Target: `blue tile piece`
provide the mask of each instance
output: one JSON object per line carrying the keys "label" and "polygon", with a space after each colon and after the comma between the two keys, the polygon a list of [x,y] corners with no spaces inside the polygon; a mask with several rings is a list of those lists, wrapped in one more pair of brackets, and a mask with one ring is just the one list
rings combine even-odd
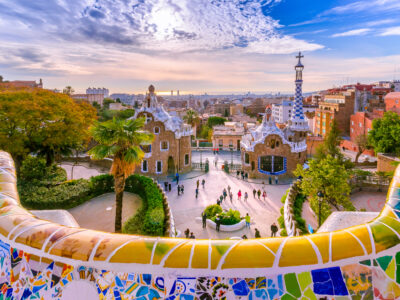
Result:
{"label": "blue tile piece", "polygon": [[314,285],[314,293],[322,295],[331,295],[342,296],[349,295],[345,284],[343,278],[341,271],[339,267],[330,268],[315,270],[311,271]]}
{"label": "blue tile piece", "polygon": [[236,296],[246,296],[248,295],[250,291],[245,280],[242,280],[237,283],[233,285],[232,284],[232,288]]}

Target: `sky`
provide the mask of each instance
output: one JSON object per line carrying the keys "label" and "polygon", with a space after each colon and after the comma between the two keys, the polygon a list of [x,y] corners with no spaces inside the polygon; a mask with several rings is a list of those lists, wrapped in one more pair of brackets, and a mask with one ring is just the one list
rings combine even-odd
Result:
{"label": "sky", "polygon": [[84,92],[87,87],[108,87],[111,93],[143,93],[151,83],[156,86],[156,93],[179,89],[182,93],[239,93],[292,92],[294,88],[294,70],[296,52],[304,52],[304,91],[310,92],[350,83],[400,79],[400,0],[394,0],[163,0],[0,0],[0,74],[7,80],[43,80],[45,88],[62,88],[70,84],[77,92]]}

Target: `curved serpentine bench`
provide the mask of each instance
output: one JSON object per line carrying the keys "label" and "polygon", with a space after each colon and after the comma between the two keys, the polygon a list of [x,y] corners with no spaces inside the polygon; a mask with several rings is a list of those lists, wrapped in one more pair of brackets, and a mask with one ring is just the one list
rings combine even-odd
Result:
{"label": "curved serpentine bench", "polygon": [[243,296],[253,299],[294,299],[298,298],[315,299],[327,296],[331,299],[355,295],[380,297],[390,299],[400,297],[400,259],[400,169],[399,167],[389,189],[387,202],[379,217],[372,222],[338,231],[297,237],[286,237],[240,240],[195,240],[178,238],[152,237],[115,234],[79,228],[70,228],[39,219],[20,206],[13,162],[9,154],[0,151],[0,292],[6,297],[23,298],[33,296],[47,298],[84,299],[92,298],[121,299],[136,298],[203,299]]}

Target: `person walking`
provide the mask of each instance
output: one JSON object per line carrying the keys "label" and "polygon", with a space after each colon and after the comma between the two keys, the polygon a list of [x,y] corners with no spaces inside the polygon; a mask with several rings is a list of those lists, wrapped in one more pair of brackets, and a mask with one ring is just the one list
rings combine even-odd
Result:
{"label": "person walking", "polygon": [[195,192],[196,200],[198,197],[198,193],[199,191],[197,187],[195,190]]}
{"label": "person walking", "polygon": [[255,238],[261,238],[261,236],[259,231],[256,227],[255,229]]}
{"label": "person walking", "polygon": [[205,187],[205,179],[202,179],[202,186],[204,190]]}
{"label": "person walking", "polygon": [[184,194],[184,185],[182,183],[181,188],[181,193]]}
{"label": "person walking", "polygon": [[229,194],[231,204],[233,201],[233,193],[231,192]]}
{"label": "person walking", "polygon": [[249,228],[250,228],[250,217],[248,213],[247,212],[245,217],[246,227]]}
{"label": "person walking", "polygon": [[275,183],[277,186],[278,182],[278,177],[279,176],[275,175]]}
{"label": "person walking", "polygon": [[168,181],[165,181],[164,184],[164,188],[167,193],[168,190]]}
{"label": "person walking", "polygon": [[217,205],[221,205],[221,202],[219,198],[217,198],[217,202],[216,200]]}
{"label": "person walking", "polygon": [[238,169],[236,172],[236,176],[239,177],[240,171]]}
{"label": "person walking", "polygon": [[256,193],[257,193],[256,189],[253,189],[253,194],[254,200],[256,197]]}
{"label": "person walking", "polygon": [[188,227],[184,232],[186,238],[189,238],[190,231]]}
{"label": "person walking", "polygon": [[219,197],[220,201],[221,204],[224,198],[223,195],[220,195],[220,199]]}
{"label": "person walking", "polygon": [[266,200],[266,198],[267,194],[265,190],[264,190],[262,194],[262,196],[264,200],[265,202]]}
{"label": "person walking", "polygon": [[239,190],[238,193],[238,200],[240,201],[241,200],[241,196],[242,196],[241,190]]}
{"label": "person walking", "polygon": [[231,191],[231,188],[229,184],[227,188],[228,189],[228,193],[232,192]]}
{"label": "person walking", "polygon": [[259,188],[257,192],[258,197],[258,201],[259,199],[260,201],[261,191]]}
{"label": "person walking", "polygon": [[220,218],[218,213],[216,216],[216,231],[219,232],[220,230]]}
{"label": "person walking", "polygon": [[203,228],[206,228],[207,212],[206,214],[205,210],[202,214],[202,224]]}
{"label": "person walking", "polygon": [[277,223],[273,223],[271,226],[271,237],[276,237],[276,233],[278,232],[278,228],[276,224]]}
{"label": "person walking", "polygon": [[193,233],[194,232],[191,232],[189,238],[191,239],[195,239],[195,237]]}
{"label": "person walking", "polygon": [[201,181],[197,180],[196,184],[197,186],[197,190],[199,188],[200,182]]}
{"label": "person walking", "polygon": [[224,187],[223,194],[223,199],[226,200],[227,194],[227,192],[225,188]]}
{"label": "person walking", "polygon": [[179,185],[177,187],[178,197],[180,195],[181,189]]}
{"label": "person walking", "polygon": [[247,202],[248,196],[247,190],[244,195],[244,201]]}
{"label": "person walking", "polygon": [[176,181],[177,181],[177,185],[179,185],[179,174],[178,171],[175,175]]}
{"label": "person walking", "polygon": [[272,183],[272,179],[270,175],[268,181],[269,179],[269,185],[273,184]]}

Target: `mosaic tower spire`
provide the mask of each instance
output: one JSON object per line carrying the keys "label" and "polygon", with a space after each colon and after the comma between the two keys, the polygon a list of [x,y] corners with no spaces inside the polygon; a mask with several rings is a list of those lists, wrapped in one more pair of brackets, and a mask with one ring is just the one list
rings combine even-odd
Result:
{"label": "mosaic tower spire", "polygon": [[296,85],[295,96],[292,115],[290,121],[290,128],[294,131],[309,131],[308,123],[304,115],[303,110],[303,105],[302,86],[303,82],[302,77],[302,72],[304,68],[303,63],[302,65],[301,60],[304,56],[299,52],[298,56],[295,57],[298,58],[298,62],[295,68],[296,72],[296,76],[295,85]]}

